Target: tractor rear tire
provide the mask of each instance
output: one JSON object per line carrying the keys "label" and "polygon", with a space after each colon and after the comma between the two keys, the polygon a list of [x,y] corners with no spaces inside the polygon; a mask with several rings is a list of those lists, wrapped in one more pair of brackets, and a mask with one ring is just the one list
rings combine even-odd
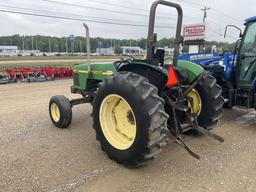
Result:
{"label": "tractor rear tire", "polygon": [[212,129],[216,125],[223,115],[223,109],[224,99],[222,96],[222,90],[220,86],[218,85],[216,80],[213,76],[207,75],[202,82],[201,82],[196,86],[196,90],[197,90],[201,98],[202,102],[202,108],[201,112],[198,117],[198,125],[208,130]]}
{"label": "tractor rear tire", "polygon": [[[110,159],[114,160],[119,163],[128,166],[140,166],[144,164],[158,156],[166,142],[165,138],[166,136],[163,130],[166,129],[168,116],[164,110],[164,100],[158,96],[158,90],[154,85],[150,84],[146,78],[131,72],[119,72],[105,79],[100,85],[93,102],[93,127],[96,132],[96,139],[100,142],[102,150],[106,152]],[[127,107],[119,109],[119,105]],[[129,114],[133,114],[133,118],[129,118]]]}
{"label": "tractor rear tire", "polygon": [[71,105],[69,101],[65,96],[59,95],[60,96],[55,96],[50,99],[49,106],[49,112],[51,120],[56,127],[61,128],[66,128],[70,125],[72,118],[72,110]]}

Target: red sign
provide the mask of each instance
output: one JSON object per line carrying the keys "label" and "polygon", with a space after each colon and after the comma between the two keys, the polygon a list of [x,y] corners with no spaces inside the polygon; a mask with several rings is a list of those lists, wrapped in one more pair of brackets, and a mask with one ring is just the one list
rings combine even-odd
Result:
{"label": "red sign", "polygon": [[205,24],[197,24],[195,25],[190,25],[184,26],[183,33],[183,37],[184,35],[185,40],[200,40],[205,38],[206,27]]}

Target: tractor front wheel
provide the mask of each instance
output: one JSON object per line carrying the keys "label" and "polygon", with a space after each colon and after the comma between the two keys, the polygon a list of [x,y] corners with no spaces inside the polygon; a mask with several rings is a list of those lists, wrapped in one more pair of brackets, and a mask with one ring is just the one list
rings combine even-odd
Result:
{"label": "tractor front wheel", "polygon": [[132,166],[137,166],[142,165],[149,160],[153,159],[161,152],[161,148],[165,143],[165,135],[162,130],[166,128],[168,116],[164,110],[164,100],[158,96],[158,92],[157,88],[148,82],[148,80],[141,76],[130,72],[119,72],[114,75],[105,79],[99,88],[93,102],[93,126],[96,132],[96,137],[100,142],[102,150],[105,151],[110,158],[122,164]]}
{"label": "tractor front wheel", "polygon": [[64,96],[60,95],[61,96],[55,96],[50,99],[49,106],[49,111],[50,117],[53,123],[56,127],[62,128],[66,128],[70,125],[72,118],[72,111],[70,103],[68,99]]}

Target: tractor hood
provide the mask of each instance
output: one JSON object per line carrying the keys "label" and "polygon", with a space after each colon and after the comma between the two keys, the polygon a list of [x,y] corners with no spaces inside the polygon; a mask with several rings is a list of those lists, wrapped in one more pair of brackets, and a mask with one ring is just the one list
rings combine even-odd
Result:
{"label": "tractor hood", "polygon": [[83,64],[75,65],[72,67],[73,73],[73,78],[74,84],[73,89],[84,90],[86,90],[87,86],[87,81],[88,79],[92,79],[100,81],[104,80],[107,76],[114,74],[116,71],[115,67],[112,62],[101,62],[99,63],[92,63],[91,66],[91,71],[89,72],[88,68],[88,64]]}
{"label": "tractor hood", "polygon": [[[98,63],[92,63],[91,66],[91,72],[92,74],[103,75],[111,75],[115,73],[116,71],[116,70],[112,62],[100,62]],[[79,64],[81,65],[76,65],[72,67],[73,71],[73,72],[77,73],[81,73],[88,74],[88,64]]]}

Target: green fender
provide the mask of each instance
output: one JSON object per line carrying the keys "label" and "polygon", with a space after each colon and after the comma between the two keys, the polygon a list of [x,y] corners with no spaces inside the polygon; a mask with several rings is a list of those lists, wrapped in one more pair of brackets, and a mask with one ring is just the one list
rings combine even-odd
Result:
{"label": "green fender", "polygon": [[168,74],[167,70],[166,70],[155,65],[150,64],[142,61],[133,61],[135,62],[125,64],[121,66],[118,70],[119,71],[121,71],[128,68],[134,68],[134,66],[141,66],[145,68],[147,68],[161,72],[164,75],[168,76]]}
{"label": "green fender", "polygon": [[[182,60],[178,60],[177,65],[177,67],[181,68],[187,71],[189,82],[192,83],[202,74],[203,74],[205,70],[200,66],[192,62]],[[153,69],[159,71],[165,75],[169,76],[168,75],[168,71],[165,69],[163,69],[155,65],[150,64],[143,62],[134,62],[136,63],[127,64],[122,66],[121,68],[124,68],[130,65],[135,65],[133,64],[140,65]]]}
{"label": "green fender", "polygon": [[[91,74],[90,78],[96,80],[102,81],[104,79],[108,76],[112,75],[118,71],[122,71],[125,67],[132,67],[134,64],[138,66],[138,65],[153,69],[160,72],[164,75],[168,76],[168,72],[166,69],[159,67],[155,65],[149,64],[145,62],[139,61],[135,61],[134,63],[126,64],[122,65],[122,67],[116,70],[115,66],[111,63],[95,63],[91,64]],[[80,90],[84,90],[83,91],[87,89],[87,81],[89,77],[88,70],[88,65],[86,64],[79,64],[81,65],[76,65],[72,67],[74,76],[73,79],[74,82],[73,87],[75,87]],[[198,65],[194,63],[186,61],[180,60],[179,60],[176,66],[186,70],[188,74],[189,82],[191,83],[204,72],[204,69]]]}
{"label": "green fender", "polygon": [[200,75],[204,73],[205,70],[200,66],[194,63],[187,61],[182,60],[178,60],[177,65],[177,67],[179,67],[186,70],[188,74],[189,82],[191,83],[195,81]]}

